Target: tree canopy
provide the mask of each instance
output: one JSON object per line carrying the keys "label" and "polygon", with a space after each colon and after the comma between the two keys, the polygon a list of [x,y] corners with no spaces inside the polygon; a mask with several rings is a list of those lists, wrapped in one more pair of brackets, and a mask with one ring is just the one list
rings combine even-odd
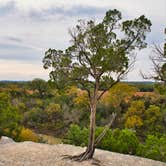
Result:
{"label": "tree canopy", "polygon": [[141,49],[147,46],[144,41],[146,37],[146,33],[150,31],[151,22],[144,16],[140,16],[139,18],[132,20],[122,21],[122,16],[120,12],[116,10],[109,10],[101,23],[96,23],[92,20],[89,21],[79,20],[78,25],[70,31],[71,37],[71,46],[64,50],[48,49],[43,60],[44,66],[45,69],[51,68],[50,77],[53,81],[54,80],[59,87],[65,84],[69,85],[71,83],[82,85],[83,88],[89,91],[96,86],[94,82],[96,81],[99,82],[99,87],[105,90],[109,89],[110,85],[116,80],[119,80],[129,67],[129,59],[128,55],[131,55],[133,50],[137,48]]}

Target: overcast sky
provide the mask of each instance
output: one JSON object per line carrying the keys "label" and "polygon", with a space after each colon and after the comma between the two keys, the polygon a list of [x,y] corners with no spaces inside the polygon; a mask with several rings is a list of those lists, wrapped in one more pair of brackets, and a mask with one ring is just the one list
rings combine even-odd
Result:
{"label": "overcast sky", "polygon": [[70,37],[68,33],[68,29],[73,27],[76,23],[78,19],[92,19],[101,20],[107,10],[116,8],[121,11],[124,19],[132,19],[143,14],[152,21],[152,32],[148,35],[147,40],[149,47],[141,51],[137,55],[137,60],[133,71],[129,73],[126,80],[131,81],[139,81],[143,80],[139,73],[140,69],[141,70],[147,73],[151,73],[152,66],[148,57],[152,54],[151,48],[150,48],[153,43],[158,44],[162,44],[164,41],[164,29],[166,26],[166,0],[0,0],[0,80],[31,80],[35,78],[39,78],[48,79],[48,71],[43,69],[42,64],[42,58],[44,57],[44,53],[48,48],[63,49],[69,46]]}

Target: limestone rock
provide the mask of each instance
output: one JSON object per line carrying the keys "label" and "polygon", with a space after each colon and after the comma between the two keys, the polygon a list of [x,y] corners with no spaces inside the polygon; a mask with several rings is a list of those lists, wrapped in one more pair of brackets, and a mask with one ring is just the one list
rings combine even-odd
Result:
{"label": "limestone rock", "polygon": [[10,138],[5,136],[2,136],[0,140],[0,144],[3,144],[14,143],[13,139]]}
{"label": "limestone rock", "polygon": [[[59,144],[55,145],[51,145],[40,143],[29,142],[11,143],[12,142],[9,142],[13,140],[2,137],[2,141],[3,143],[5,139],[5,144],[0,144],[0,166],[92,166],[96,165],[105,166],[166,166],[166,163],[161,162],[143,158],[129,155],[120,154],[102,150],[96,149],[94,157],[97,160],[90,160],[82,162],[76,162],[66,159],[64,159],[64,155],[75,155],[79,154],[84,151],[85,151],[85,148],[78,147],[71,145]],[[96,161],[100,161],[99,163],[97,162],[96,164]]]}

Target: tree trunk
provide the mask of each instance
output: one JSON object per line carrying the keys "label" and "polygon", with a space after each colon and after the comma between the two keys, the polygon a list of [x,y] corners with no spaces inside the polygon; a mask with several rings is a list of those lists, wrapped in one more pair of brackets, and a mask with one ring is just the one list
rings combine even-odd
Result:
{"label": "tree trunk", "polygon": [[95,151],[95,136],[96,120],[96,115],[97,101],[98,95],[97,97],[98,89],[98,82],[97,82],[95,87],[93,97],[90,97],[90,121],[89,134],[88,145],[85,152],[84,152],[77,156],[75,156],[69,157],[72,159],[76,161],[81,161],[85,160],[92,159]]}
{"label": "tree trunk", "polygon": [[81,161],[85,160],[92,159],[95,151],[95,135],[96,119],[96,107],[97,103],[96,100],[94,100],[91,102],[90,109],[91,112],[90,117],[90,121],[89,136],[88,145],[85,152],[84,152],[77,156],[75,156],[69,157],[72,159],[76,161]]}
{"label": "tree trunk", "polygon": [[90,121],[89,136],[88,145],[86,150],[82,155],[81,153],[81,157],[80,161],[86,160],[88,159],[92,159],[95,151],[95,136],[96,120],[96,115],[97,101],[98,85],[99,87],[98,81],[96,81],[96,85],[94,90],[94,94],[92,98],[91,97],[90,106],[90,113],[91,111],[90,117]]}
{"label": "tree trunk", "polygon": [[93,103],[91,107],[90,123],[89,134],[89,138],[88,145],[86,151],[88,153],[88,157],[89,159],[93,157],[95,150],[95,134],[96,120],[96,103]]}

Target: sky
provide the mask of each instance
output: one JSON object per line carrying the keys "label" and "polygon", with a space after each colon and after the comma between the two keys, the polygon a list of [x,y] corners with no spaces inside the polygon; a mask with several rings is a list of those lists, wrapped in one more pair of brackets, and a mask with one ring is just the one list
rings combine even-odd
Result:
{"label": "sky", "polygon": [[148,57],[153,54],[152,50],[152,46],[154,43],[160,45],[165,42],[164,29],[166,26],[166,0],[34,0],[0,0],[0,80],[31,80],[35,78],[40,78],[48,80],[49,71],[43,69],[42,61],[45,52],[48,48],[63,49],[69,46],[70,37],[68,30],[76,25],[78,19],[94,19],[98,21],[101,21],[106,11],[110,9],[117,9],[121,12],[124,19],[133,19],[143,14],[152,21],[152,31],[148,34],[147,39],[148,47],[145,49],[137,52],[136,62],[132,71],[127,76],[125,80],[128,81],[142,81],[143,79],[140,74],[140,70],[147,74],[152,72],[153,67]]}

